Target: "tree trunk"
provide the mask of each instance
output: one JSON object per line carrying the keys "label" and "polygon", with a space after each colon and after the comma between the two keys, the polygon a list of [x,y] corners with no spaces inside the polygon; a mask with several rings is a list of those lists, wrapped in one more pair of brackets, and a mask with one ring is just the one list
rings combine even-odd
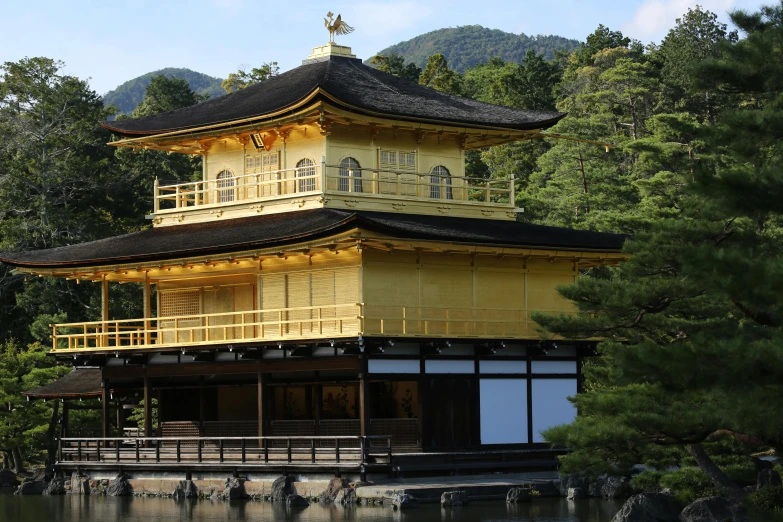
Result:
{"label": "tree trunk", "polygon": [[54,400],[50,421],[46,436],[47,446],[47,452],[46,467],[47,469],[55,465],[57,454],[57,429],[59,414],[59,400]]}
{"label": "tree trunk", "polygon": [[18,448],[14,447],[11,451],[13,462],[13,471],[18,474],[26,472],[25,471],[24,463],[20,452]]}
{"label": "tree trunk", "polygon": [[3,450],[2,453],[2,468],[0,468],[0,469],[5,470],[10,470],[12,466],[11,465],[11,459],[10,455],[7,451]]}
{"label": "tree trunk", "polygon": [[688,446],[689,452],[700,468],[708,477],[715,486],[722,490],[726,491],[732,496],[736,498],[743,497],[745,493],[742,489],[727,476],[711,459],[700,444],[692,444]]}

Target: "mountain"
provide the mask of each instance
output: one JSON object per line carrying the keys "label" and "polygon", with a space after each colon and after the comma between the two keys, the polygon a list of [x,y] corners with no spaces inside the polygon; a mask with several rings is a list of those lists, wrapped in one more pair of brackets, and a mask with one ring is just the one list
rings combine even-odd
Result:
{"label": "mountain", "polygon": [[115,104],[123,114],[130,114],[137,105],[142,101],[146,88],[153,77],[162,74],[168,77],[173,77],[185,79],[193,90],[201,94],[207,93],[212,97],[223,96],[225,92],[221,85],[222,80],[185,68],[165,68],[160,70],[154,71],[125,82],[113,90],[104,95],[104,101],[106,105]]}
{"label": "mountain", "polygon": [[548,59],[552,59],[557,50],[571,51],[580,45],[579,41],[558,36],[550,35],[529,36],[524,34],[514,34],[495,29],[490,29],[477,25],[452,28],[446,28],[433,31],[383,49],[377,54],[386,55],[395,53],[404,57],[407,62],[412,62],[423,69],[430,54],[442,53],[446,58],[450,67],[460,72],[495,57],[499,57],[506,61],[521,62],[530,48]]}

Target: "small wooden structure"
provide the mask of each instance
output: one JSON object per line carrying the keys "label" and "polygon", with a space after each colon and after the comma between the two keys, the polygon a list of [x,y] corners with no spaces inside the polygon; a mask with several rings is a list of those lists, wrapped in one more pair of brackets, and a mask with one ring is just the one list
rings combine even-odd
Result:
{"label": "small wooden structure", "polygon": [[[582,269],[620,262],[622,236],[523,224],[516,220],[514,180],[473,179],[464,175],[464,151],[535,137],[565,114],[512,109],[447,95],[370,68],[352,55],[349,48],[332,43],[314,50],[302,66],[232,94],[173,112],[104,124],[121,138],[111,145],[202,155],[203,179],[179,185],[155,181],[151,230],[50,250],[0,255],[0,259],[22,272],[92,282],[102,287],[103,311],[100,320],[52,325],[52,355],[98,369],[104,418],[101,438],[62,437],[60,465],[129,466],[172,468],[220,465],[349,469],[417,469],[416,459],[435,469],[481,469],[484,465],[518,467],[542,461],[542,429],[572,420],[575,412],[567,397],[579,392],[581,359],[592,353],[594,341],[575,339],[541,340],[531,314],[535,311],[572,314],[576,311],[555,289],[574,281]],[[108,316],[112,284],[135,283],[142,285],[144,317],[119,319]],[[124,431],[125,410],[136,405],[144,409],[143,437],[134,438]]]}

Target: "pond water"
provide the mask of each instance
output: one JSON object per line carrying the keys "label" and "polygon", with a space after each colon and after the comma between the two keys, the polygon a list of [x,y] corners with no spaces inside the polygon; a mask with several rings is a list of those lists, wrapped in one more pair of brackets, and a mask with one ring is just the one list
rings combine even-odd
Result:
{"label": "pond water", "polygon": [[7,489],[0,492],[0,522],[160,522],[189,521],[201,522],[248,521],[270,522],[274,521],[331,522],[346,521],[369,522],[399,521],[410,522],[499,522],[503,521],[536,522],[609,522],[622,503],[592,499],[586,499],[575,502],[562,499],[535,499],[529,504],[507,505],[502,501],[484,501],[460,508],[442,508],[436,504],[427,504],[415,509],[397,513],[387,506],[370,507],[362,506],[351,507],[312,505],[307,508],[287,509],[280,505],[257,501],[226,501],[190,500],[178,502],[168,498],[121,498],[78,496],[15,496]]}

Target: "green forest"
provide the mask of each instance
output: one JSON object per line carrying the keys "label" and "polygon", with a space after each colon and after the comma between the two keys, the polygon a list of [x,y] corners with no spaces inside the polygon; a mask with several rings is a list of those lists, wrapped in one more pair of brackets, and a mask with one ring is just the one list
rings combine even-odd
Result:
{"label": "green forest", "polygon": [[453,70],[462,72],[485,62],[491,58],[500,58],[505,61],[522,63],[527,53],[531,50],[549,60],[553,59],[558,51],[571,52],[579,46],[579,41],[553,35],[544,35],[530,36],[523,34],[514,34],[495,29],[486,28],[479,25],[470,25],[436,30],[396,44],[382,50],[377,54],[385,56],[396,54],[419,67],[424,67],[429,57],[434,54],[443,54]]}
{"label": "green forest", "polygon": [[[572,450],[562,458],[562,471],[588,475],[629,474],[634,491],[672,490],[683,502],[711,494],[740,498],[770,511],[783,511],[783,485],[747,493],[762,466],[761,455],[777,455],[783,435],[780,400],[783,389],[783,283],[783,185],[783,6],[783,2],[754,12],[734,11],[732,31],[711,12],[696,7],[683,14],[662,41],[646,46],[602,25],[575,48],[546,55],[533,48],[514,60],[498,56],[482,63],[454,63],[453,54],[433,53],[424,61],[390,52],[372,58],[373,66],[437,90],[522,109],[566,111],[569,115],[549,132],[601,143],[607,146],[560,139],[537,139],[470,152],[466,157],[468,175],[490,179],[515,179],[519,219],[527,222],[626,234],[627,261],[618,266],[585,270],[577,284],[558,289],[584,313],[577,316],[535,315],[545,338],[601,338],[597,355],[583,369],[585,392],[572,399],[580,414],[575,422],[544,433],[551,445]],[[114,112],[82,79],[62,74],[64,64],[40,56],[2,65],[0,79],[0,252],[48,248],[130,232],[146,227],[153,179],[188,180],[200,176],[200,159],[147,150],[134,152],[105,146],[111,136],[98,125]],[[99,285],[24,276],[0,266],[0,448],[5,466],[18,470],[50,460],[57,403],[25,402],[19,392],[39,386],[68,371],[46,356],[50,322],[96,320],[100,315]],[[193,105],[203,99],[185,80],[154,76],[132,117]],[[128,284],[119,289],[110,314],[118,318],[139,316],[140,289]],[[276,63],[233,74],[225,88],[238,89],[275,75]],[[94,428],[97,417],[85,409],[74,422],[86,429]]]}
{"label": "green forest", "polygon": [[125,114],[130,114],[143,99],[145,95],[145,90],[153,78],[161,75],[171,78],[178,78],[186,80],[191,89],[198,94],[214,97],[226,94],[221,85],[223,80],[184,68],[166,68],[148,73],[127,81],[103,95],[104,103],[108,106],[112,105],[116,107],[118,113]]}

